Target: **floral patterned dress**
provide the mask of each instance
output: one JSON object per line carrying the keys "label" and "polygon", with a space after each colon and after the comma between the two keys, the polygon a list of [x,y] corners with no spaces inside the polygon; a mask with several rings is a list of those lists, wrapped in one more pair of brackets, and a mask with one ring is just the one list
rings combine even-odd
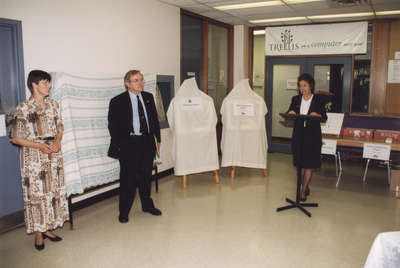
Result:
{"label": "floral patterned dress", "polygon": [[[22,147],[20,151],[20,160],[26,230],[28,234],[36,231],[43,232],[57,228],[62,226],[69,217],[66,191],[63,168],[63,161],[61,152],[46,154],[35,148]],[[44,111],[32,97],[17,106],[15,114],[15,122],[11,134],[11,138],[20,138],[35,142],[42,143],[53,144],[56,136],[64,131],[58,104],[56,101],[46,98]]]}

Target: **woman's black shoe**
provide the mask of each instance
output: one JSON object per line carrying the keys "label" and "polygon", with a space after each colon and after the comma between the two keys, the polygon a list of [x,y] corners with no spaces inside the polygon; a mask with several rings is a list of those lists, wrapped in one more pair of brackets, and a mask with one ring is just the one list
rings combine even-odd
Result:
{"label": "woman's black shoe", "polygon": [[307,200],[307,196],[305,194],[305,197],[300,197],[300,201],[304,202],[305,201]]}
{"label": "woman's black shoe", "polygon": [[43,239],[46,239],[47,238],[53,242],[58,242],[62,240],[62,238],[58,236],[53,237],[47,236],[47,235],[43,233]]}
{"label": "woman's black shoe", "polygon": [[310,195],[310,190],[308,187],[305,192],[305,195],[308,196]]}
{"label": "woman's black shoe", "polygon": [[39,251],[43,250],[45,246],[44,241],[41,245],[37,245],[35,241],[35,245],[34,245],[37,250]]}

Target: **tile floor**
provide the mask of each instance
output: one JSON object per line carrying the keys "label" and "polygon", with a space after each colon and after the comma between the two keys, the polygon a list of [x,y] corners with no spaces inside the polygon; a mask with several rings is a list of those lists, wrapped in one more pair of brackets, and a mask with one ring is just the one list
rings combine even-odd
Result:
{"label": "tile floor", "polygon": [[33,246],[34,238],[25,234],[24,227],[0,235],[0,268],[35,267],[198,267],[305,267],[362,267],[375,237],[379,232],[396,231],[400,230],[400,200],[393,197],[386,184],[386,171],[382,168],[371,168],[366,184],[362,183],[362,166],[358,163],[345,163],[341,185],[337,189],[333,161],[325,161],[322,168],[314,173],[309,201],[319,203],[319,208],[310,208],[312,219],[295,209],[277,213],[276,208],[285,205],[285,197],[294,198],[296,186],[295,171],[291,164],[291,155],[273,153],[268,155],[269,177],[264,179],[261,170],[237,168],[235,180],[230,180],[230,168],[220,169],[220,184],[216,185],[211,172],[189,176],[187,189],[182,189],[180,177],[170,176],[160,180],[160,191],[152,195],[156,205],[164,212],[160,218],[140,211],[139,201],[135,200],[128,224],[120,224],[117,219],[118,211],[118,197],[113,197],[73,213],[75,230],[70,230],[68,223],[56,233],[65,239],[58,244],[46,240],[44,251],[37,252]]}

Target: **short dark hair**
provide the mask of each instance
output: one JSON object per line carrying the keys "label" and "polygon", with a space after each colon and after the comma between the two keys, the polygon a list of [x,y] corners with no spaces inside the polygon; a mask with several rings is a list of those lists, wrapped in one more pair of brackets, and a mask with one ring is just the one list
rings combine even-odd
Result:
{"label": "short dark hair", "polygon": [[310,86],[311,92],[314,93],[315,87],[315,81],[313,77],[309,74],[307,73],[303,73],[298,77],[297,82],[298,88],[300,88],[300,81],[304,81],[308,83]]}
{"label": "short dark hair", "polygon": [[124,85],[126,89],[128,89],[125,84],[126,83],[130,81],[130,77],[137,74],[138,73],[142,73],[138,70],[131,70],[127,72],[124,77]]}
{"label": "short dark hair", "polygon": [[44,71],[40,70],[33,70],[29,73],[27,81],[27,85],[31,93],[33,94],[33,90],[32,83],[38,84],[41,80],[45,80],[51,82],[51,78],[50,74]]}

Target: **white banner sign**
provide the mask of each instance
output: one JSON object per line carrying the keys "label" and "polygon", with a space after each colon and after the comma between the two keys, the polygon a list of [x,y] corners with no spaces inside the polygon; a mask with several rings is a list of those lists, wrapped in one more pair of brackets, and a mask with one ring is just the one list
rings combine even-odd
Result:
{"label": "white banner sign", "polygon": [[235,105],[234,103],[234,116],[254,116],[254,104],[249,103],[247,104],[240,104],[236,103]]}
{"label": "white banner sign", "polygon": [[182,110],[189,111],[201,111],[202,109],[201,101],[200,97],[185,97],[182,104]]}
{"label": "white banner sign", "polygon": [[327,24],[315,25],[295,26],[273,27],[266,27],[265,55],[269,56],[286,55],[307,55],[330,54],[365,54],[367,50],[367,44],[368,22],[357,22],[353,23],[345,23]]}
{"label": "white banner sign", "polygon": [[321,154],[336,155],[337,143],[337,141],[336,140],[326,139],[322,139],[322,143]]}
{"label": "white banner sign", "polygon": [[390,156],[391,146],[389,145],[380,144],[368,143],[364,143],[363,154],[363,158],[375,159],[380,160],[388,161]]}

